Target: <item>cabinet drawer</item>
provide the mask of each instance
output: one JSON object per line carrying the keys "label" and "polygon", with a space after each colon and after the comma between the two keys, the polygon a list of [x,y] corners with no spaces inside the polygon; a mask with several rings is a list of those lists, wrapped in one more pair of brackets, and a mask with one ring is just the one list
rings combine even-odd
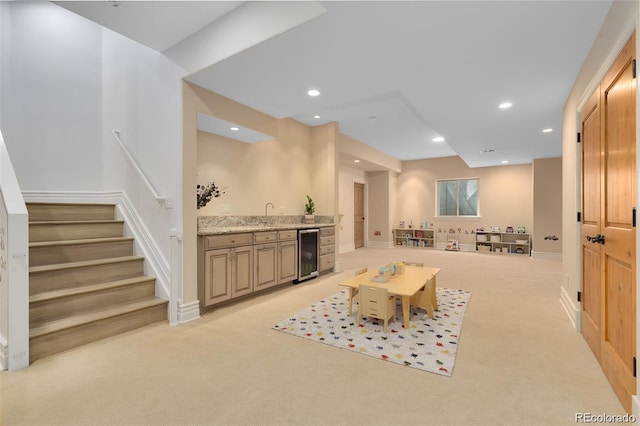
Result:
{"label": "cabinet drawer", "polygon": [[334,236],[331,236],[327,237],[321,237],[320,240],[320,246],[326,246],[331,245],[332,247],[335,243],[335,238]]}
{"label": "cabinet drawer", "polygon": [[254,233],[254,243],[258,243],[273,242],[277,241],[277,232],[260,232],[258,233]]}
{"label": "cabinet drawer", "polygon": [[297,230],[287,230],[283,231],[279,231],[278,233],[278,237],[279,241],[293,240],[297,239]]}
{"label": "cabinet drawer", "polygon": [[324,228],[320,228],[320,232],[319,232],[321,237],[328,236],[334,236],[335,234],[335,227],[322,227]]}
{"label": "cabinet drawer", "polygon": [[324,271],[333,268],[335,263],[335,258],[334,254],[332,254],[328,255],[320,256],[320,271]]}
{"label": "cabinet drawer", "polygon": [[233,234],[223,235],[209,236],[205,237],[205,250],[227,247],[233,247],[252,244],[252,233],[245,233],[243,234]]}
{"label": "cabinet drawer", "polygon": [[332,245],[328,246],[321,246],[320,249],[320,255],[323,256],[321,255],[333,254],[335,251],[335,247]]}

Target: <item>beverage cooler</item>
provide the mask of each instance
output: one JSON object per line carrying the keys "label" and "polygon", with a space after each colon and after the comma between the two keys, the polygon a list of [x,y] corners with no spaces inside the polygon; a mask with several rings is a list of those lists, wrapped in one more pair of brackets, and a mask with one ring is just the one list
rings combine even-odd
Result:
{"label": "beverage cooler", "polygon": [[298,231],[298,277],[297,282],[303,281],[315,277],[319,275],[319,229],[306,229]]}

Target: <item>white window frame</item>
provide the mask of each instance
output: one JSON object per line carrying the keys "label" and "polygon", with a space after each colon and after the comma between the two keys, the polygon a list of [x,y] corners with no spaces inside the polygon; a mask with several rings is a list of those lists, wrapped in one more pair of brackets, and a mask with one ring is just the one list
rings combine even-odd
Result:
{"label": "white window frame", "polygon": [[[469,177],[467,178],[454,178],[440,179],[436,180],[435,185],[436,185],[435,192],[435,216],[439,218],[472,219],[476,219],[481,217],[480,212],[480,179],[476,177]],[[457,215],[440,215],[440,182],[459,182],[461,181],[477,181],[477,194],[476,215],[459,215],[459,192],[456,198],[457,206]],[[459,190],[459,184],[458,186],[458,192]]]}

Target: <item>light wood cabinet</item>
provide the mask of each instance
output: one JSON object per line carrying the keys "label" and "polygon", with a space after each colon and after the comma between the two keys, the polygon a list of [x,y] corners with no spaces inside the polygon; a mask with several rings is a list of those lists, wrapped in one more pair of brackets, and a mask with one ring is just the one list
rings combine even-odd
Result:
{"label": "light wood cabinet", "polygon": [[320,238],[319,268],[320,272],[328,271],[333,269],[335,265],[335,246],[336,242],[335,237],[335,226],[329,227],[322,227],[319,232]]}
{"label": "light wood cabinet", "polygon": [[268,243],[254,246],[254,289],[258,290],[270,287],[278,284],[277,273],[277,243]]}
{"label": "light wood cabinet", "polygon": [[244,247],[233,248],[231,249],[232,253],[231,265],[232,269],[231,284],[231,297],[238,297],[253,292],[253,279],[252,275],[253,255],[251,246],[242,246]]}
{"label": "light wood cabinet", "polygon": [[230,235],[205,237],[202,244],[205,248],[203,258],[203,265],[199,273],[200,289],[200,298],[203,306],[208,306],[253,292],[253,247],[249,245],[243,245],[251,242],[251,234]]}
{"label": "light wood cabinet", "polygon": [[[202,236],[198,240],[198,292],[202,307],[208,307],[267,288],[296,280],[298,276],[298,229],[293,229],[272,231],[270,230],[232,234]],[[320,228],[320,245],[319,266],[320,272],[333,269],[335,262],[335,227]]]}
{"label": "light wood cabinet", "polygon": [[278,283],[282,283],[295,280],[298,276],[298,261],[297,257],[298,253],[297,230],[289,230],[287,231],[280,231],[278,237]]}
{"label": "light wood cabinet", "polygon": [[231,289],[230,285],[231,279],[231,249],[220,249],[216,250],[209,250],[205,253],[204,268],[204,287],[201,296],[202,303],[206,306],[212,304],[218,303],[227,300],[231,298]]}

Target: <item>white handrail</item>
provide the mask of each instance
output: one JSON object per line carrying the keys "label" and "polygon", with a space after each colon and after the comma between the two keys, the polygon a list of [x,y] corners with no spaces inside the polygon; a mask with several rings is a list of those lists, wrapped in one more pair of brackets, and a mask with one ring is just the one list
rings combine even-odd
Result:
{"label": "white handrail", "polygon": [[137,173],[142,179],[145,183],[152,194],[158,203],[167,209],[173,208],[172,198],[167,196],[160,196],[157,192],[154,187],[148,179],[126,147],[121,138],[119,130],[111,130],[112,134],[125,154],[131,165]]}
{"label": "white handrail", "polygon": [[3,138],[0,131],[0,369],[16,370],[29,366],[29,247],[28,212]]}

